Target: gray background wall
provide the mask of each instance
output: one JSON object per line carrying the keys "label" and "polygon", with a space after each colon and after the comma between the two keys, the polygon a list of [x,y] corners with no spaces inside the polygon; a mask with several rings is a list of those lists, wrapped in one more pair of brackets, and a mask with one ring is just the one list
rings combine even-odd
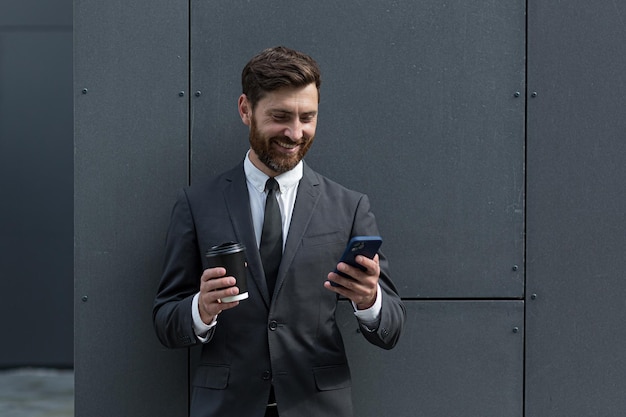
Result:
{"label": "gray background wall", "polygon": [[[240,70],[250,56],[266,46],[282,43],[310,52],[322,65],[324,80],[318,137],[307,161],[321,172],[370,195],[399,287],[408,307],[409,322],[396,350],[384,353],[364,343],[345,304],[338,314],[353,368],[357,415],[492,416],[621,416],[626,360],[619,347],[626,341],[623,264],[625,243],[623,137],[625,7],[609,1],[556,4],[484,1],[379,2],[366,6],[351,1],[293,5],[282,2],[74,1],[74,79],[72,97],[68,97],[68,8],[61,19],[49,5],[38,19],[31,3],[0,16],[0,122],[3,189],[18,197],[1,206],[2,294],[46,293],[38,302],[48,310],[45,348],[21,324],[40,321],[17,297],[4,297],[2,315],[17,343],[2,344],[2,364],[64,364],[71,353],[68,310],[71,287],[71,219],[70,146],[67,141],[68,111],[60,103],[75,102],[74,224],[76,415],[186,415],[189,370],[195,351],[167,351],[157,344],[150,324],[150,309],[159,274],[165,228],[176,189],[200,177],[214,174],[240,160],[246,148],[246,131],[235,115]],[[38,251],[40,263],[54,265],[51,281],[30,257],[32,240],[55,250]],[[39,105],[35,123],[26,117]],[[45,176],[32,174],[46,165]],[[25,76],[38,82],[18,83]]]}
{"label": "gray background wall", "polygon": [[73,215],[72,50],[72,1],[4,0],[0,4],[0,323],[3,335],[0,350],[0,368],[25,365],[67,367],[73,366]]}
{"label": "gray background wall", "polygon": [[528,105],[527,170],[527,229],[526,412],[528,416],[619,416],[626,410],[626,356],[621,348],[626,342],[626,275],[622,266],[626,255],[626,145],[625,140],[626,40],[626,3],[604,1],[589,3],[575,1],[551,5],[541,2],[529,2],[528,55],[528,91],[532,94]]}

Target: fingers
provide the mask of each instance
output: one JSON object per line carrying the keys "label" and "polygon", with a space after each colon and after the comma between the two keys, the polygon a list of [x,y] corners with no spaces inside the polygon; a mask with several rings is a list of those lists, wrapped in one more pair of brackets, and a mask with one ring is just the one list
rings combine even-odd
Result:
{"label": "fingers", "polygon": [[239,301],[229,302],[222,302],[222,298],[239,294],[239,289],[235,286],[236,282],[235,278],[231,276],[224,276],[225,272],[225,268],[209,268],[203,272],[201,279],[200,290],[200,296],[198,301],[201,318],[205,323],[209,324],[213,319],[217,315],[223,311],[234,307],[238,305]]}
{"label": "fingers", "polygon": [[332,282],[339,286],[333,287],[338,291],[334,291],[339,293],[344,296],[351,298],[350,294],[358,294],[367,293],[369,287],[370,289],[372,285],[369,279],[367,281],[363,280],[359,280],[351,277],[345,277],[334,272],[328,274],[327,279]]}
{"label": "fingers", "polygon": [[340,285],[338,286],[332,286],[330,282],[324,283],[324,287],[349,299],[358,305],[371,305],[371,301],[375,300],[380,272],[379,259],[377,254],[373,259],[358,255],[356,258],[357,263],[365,267],[365,271],[341,262],[337,266],[337,270],[342,273],[349,276],[345,277],[334,272],[328,273],[328,280]]}
{"label": "fingers", "polygon": [[213,321],[213,318],[225,310],[231,309],[239,304],[239,301],[229,302],[223,302],[222,298],[239,294],[239,289],[235,286],[230,286],[232,287],[209,291],[201,291],[200,296],[198,300],[200,313],[202,320],[207,324]]}
{"label": "fingers", "polygon": [[[236,282],[235,278],[231,276],[225,276],[226,270],[220,266],[216,268],[212,268],[206,269],[203,273],[201,277],[200,289],[201,293],[215,291],[213,290],[221,289],[234,286]],[[226,295],[222,295],[225,297]]]}
{"label": "fingers", "polygon": [[215,268],[209,268],[203,271],[203,273],[201,277],[201,282],[206,282],[211,280],[217,278],[225,276],[226,272],[225,268],[221,267],[217,267]]}
{"label": "fingers", "polygon": [[338,263],[337,270],[351,277],[356,280],[365,282],[373,279],[377,280],[380,273],[379,259],[377,254],[372,260],[359,254],[355,259],[358,264],[365,268],[365,270],[343,263]]}

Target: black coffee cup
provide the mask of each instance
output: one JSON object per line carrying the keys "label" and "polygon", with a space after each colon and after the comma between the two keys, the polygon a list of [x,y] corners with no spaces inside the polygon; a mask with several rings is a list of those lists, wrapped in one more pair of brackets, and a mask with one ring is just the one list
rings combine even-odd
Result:
{"label": "black coffee cup", "polygon": [[236,281],[236,285],[239,289],[239,294],[232,296],[222,298],[221,302],[231,302],[241,300],[248,298],[247,281],[247,266],[245,246],[239,243],[231,242],[227,242],[217,246],[213,246],[207,251],[206,256],[208,261],[209,267],[222,267],[226,269],[226,275],[235,277]]}

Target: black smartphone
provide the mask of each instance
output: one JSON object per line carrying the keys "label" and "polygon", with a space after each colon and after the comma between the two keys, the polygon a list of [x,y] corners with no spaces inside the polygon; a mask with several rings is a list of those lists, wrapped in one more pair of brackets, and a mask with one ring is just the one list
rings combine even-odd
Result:
{"label": "black smartphone", "polygon": [[[356,256],[361,255],[371,259],[376,255],[382,243],[382,238],[379,236],[355,236],[350,240],[343,253],[339,261],[363,270],[365,269],[355,261]],[[334,272],[344,277],[349,278],[349,276],[335,269]],[[331,285],[336,286],[340,286],[340,285],[330,280]]]}

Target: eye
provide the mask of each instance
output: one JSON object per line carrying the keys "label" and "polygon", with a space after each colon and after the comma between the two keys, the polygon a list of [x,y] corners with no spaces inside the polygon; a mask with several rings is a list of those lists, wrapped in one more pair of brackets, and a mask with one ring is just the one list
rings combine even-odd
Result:
{"label": "eye", "polygon": [[288,120],[289,118],[287,114],[283,113],[274,113],[272,116],[272,118],[276,121],[283,122]]}

